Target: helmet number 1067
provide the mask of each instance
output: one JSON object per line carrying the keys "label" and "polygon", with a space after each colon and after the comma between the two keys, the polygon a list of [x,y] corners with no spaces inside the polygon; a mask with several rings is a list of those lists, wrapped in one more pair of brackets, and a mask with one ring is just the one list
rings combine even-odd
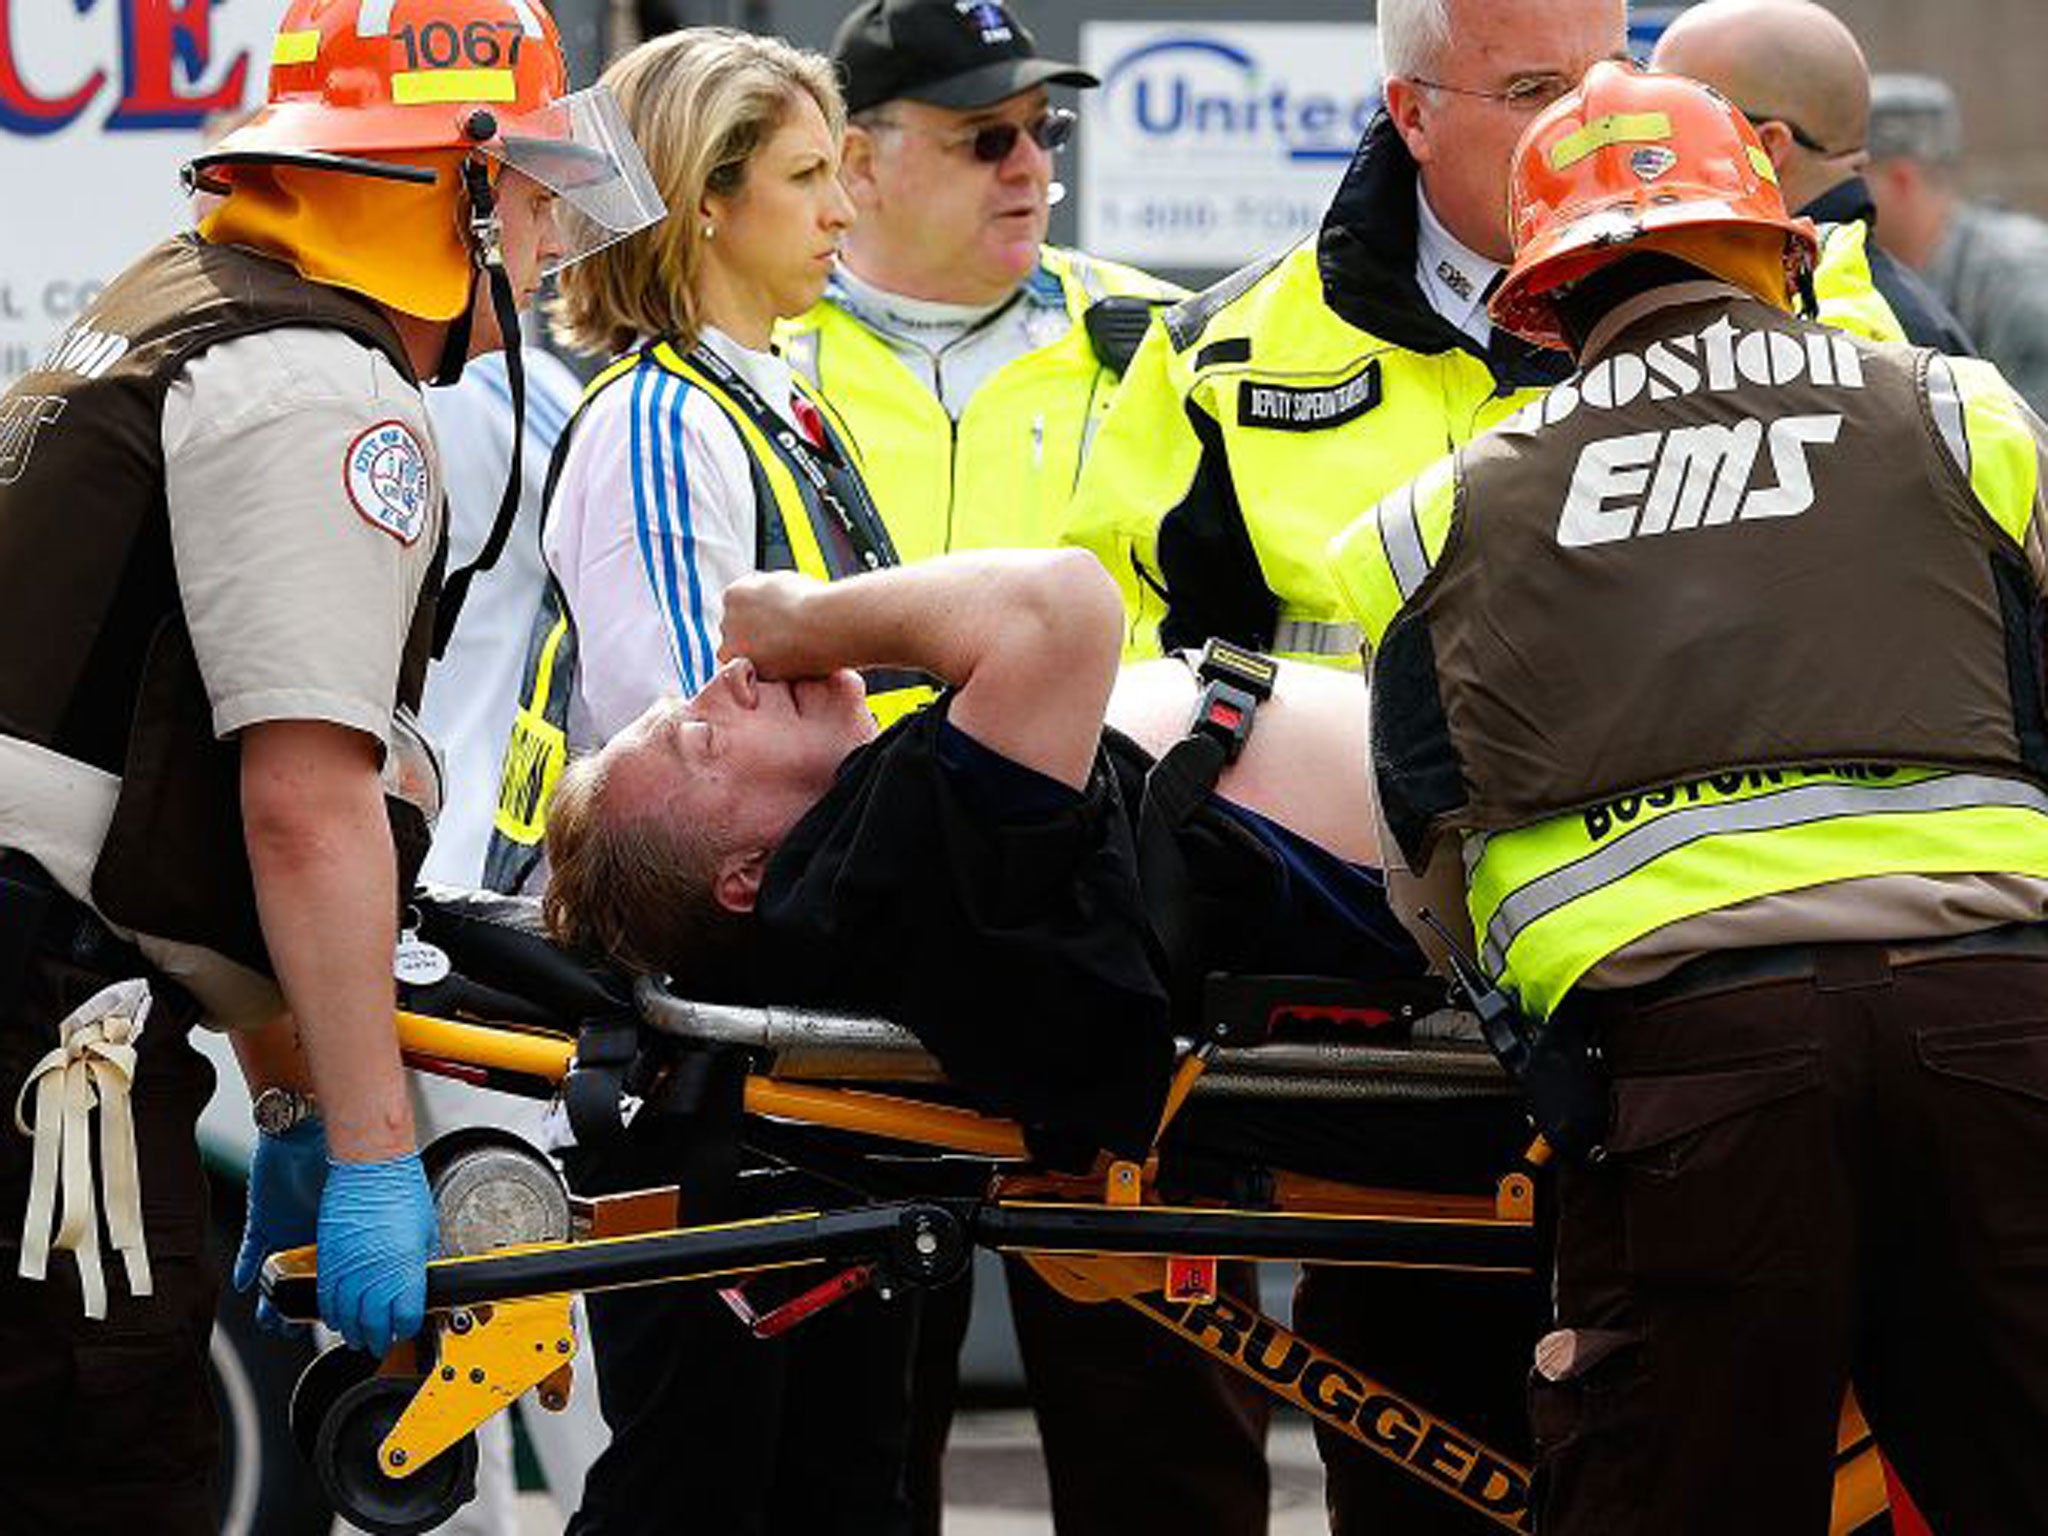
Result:
{"label": "helmet number 1067", "polygon": [[441,69],[460,65],[484,69],[517,65],[525,30],[518,21],[489,22],[476,19],[458,30],[451,22],[439,21],[396,29],[392,36],[405,49],[408,69]]}

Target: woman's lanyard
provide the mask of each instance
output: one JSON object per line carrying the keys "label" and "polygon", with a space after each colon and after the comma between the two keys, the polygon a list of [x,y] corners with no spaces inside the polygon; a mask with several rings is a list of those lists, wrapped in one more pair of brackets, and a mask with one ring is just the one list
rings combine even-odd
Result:
{"label": "woman's lanyard", "polygon": [[742,375],[707,345],[700,343],[687,354],[689,364],[705,373],[754,423],[759,432],[810,487],[820,507],[830,515],[854,557],[869,571],[900,564],[885,528],[870,504],[852,508],[836,482],[843,478],[859,484],[820,412],[819,421],[827,442],[823,448],[811,443],[772,407]]}

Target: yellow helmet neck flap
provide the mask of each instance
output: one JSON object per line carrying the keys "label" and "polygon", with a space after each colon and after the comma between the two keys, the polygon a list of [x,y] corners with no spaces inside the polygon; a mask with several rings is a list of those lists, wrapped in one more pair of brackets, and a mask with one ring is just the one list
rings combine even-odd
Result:
{"label": "yellow helmet neck flap", "polygon": [[237,167],[224,202],[200,224],[201,236],[215,243],[240,245],[289,261],[307,280],[359,292],[399,312],[433,322],[446,322],[468,312],[474,266],[461,222],[460,172],[463,150],[386,154],[384,160],[433,171],[433,183],[422,184],[277,163]]}

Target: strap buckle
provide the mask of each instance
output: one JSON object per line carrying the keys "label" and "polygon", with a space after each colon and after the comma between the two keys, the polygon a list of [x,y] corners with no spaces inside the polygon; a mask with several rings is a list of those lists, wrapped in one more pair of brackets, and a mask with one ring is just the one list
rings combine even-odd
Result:
{"label": "strap buckle", "polygon": [[1272,658],[1213,637],[1208,640],[1194,671],[1204,685],[1188,733],[1210,736],[1223,747],[1226,764],[1236,761],[1251,733],[1258,705],[1271,697],[1279,666]]}

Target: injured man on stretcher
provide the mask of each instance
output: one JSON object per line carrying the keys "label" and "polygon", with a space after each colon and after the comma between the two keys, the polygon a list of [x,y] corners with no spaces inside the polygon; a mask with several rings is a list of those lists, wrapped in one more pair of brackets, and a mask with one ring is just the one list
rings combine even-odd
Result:
{"label": "injured man on stretcher", "polygon": [[[1365,691],[1354,676],[1285,665],[1241,752],[1176,831],[1168,881],[1147,847],[1141,888],[1140,806],[1147,767],[1186,735],[1200,688],[1191,666],[1173,658],[1118,668],[1123,617],[1116,588],[1091,556],[1071,551],[960,554],[827,585],[785,573],[748,577],[726,594],[723,666],[693,698],[665,700],[564,776],[549,813],[547,919],[558,939],[675,980],[686,993],[877,1012],[914,1030],[958,1089],[1067,1150],[1141,1155],[1151,1142],[1171,1070],[1173,1024],[1193,1000],[1173,995],[1146,903],[1178,902],[1204,969],[1377,978],[1419,976],[1423,958],[1384,903],[1366,769]],[[854,667],[919,667],[949,685],[933,706],[877,735]]]}
{"label": "injured man on stretcher", "polygon": [[[883,1015],[916,1032],[967,1104],[1020,1122],[1041,1159],[1084,1170],[1099,1149],[1143,1158],[1159,1127],[1178,1033],[1198,1033],[1201,973],[1337,977],[1429,999],[1423,956],[1386,904],[1368,784],[1365,690],[1355,676],[1283,664],[1240,752],[1209,790],[1162,770],[1145,815],[1148,769],[1187,739],[1200,691],[1193,668],[1173,658],[1118,668],[1123,619],[1118,591],[1093,557],[1076,551],[957,554],[825,585],[788,575],[751,576],[726,592],[724,665],[694,698],[661,701],[605,747],[566,770],[549,814],[546,917],[557,939],[669,978],[682,995]],[[1520,1390],[1541,1313],[1541,1288],[1526,1278],[1306,1265],[1295,1302],[1295,1323],[1325,1348],[1364,1361],[1501,1448],[1527,1445]],[[1166,1147],[1251,1190],[1262,1167],[1402,1189],[1488,1190],[1527,1136],[1510,1100],[1195,1100],[1175,1120]],[[1336,1530],[1391,1529],[1441,1536],[1487,1527],[1326,1426],[1318,1426]],[[877,734],[853,667],[918,667],[949,685],[935,704]]]}

